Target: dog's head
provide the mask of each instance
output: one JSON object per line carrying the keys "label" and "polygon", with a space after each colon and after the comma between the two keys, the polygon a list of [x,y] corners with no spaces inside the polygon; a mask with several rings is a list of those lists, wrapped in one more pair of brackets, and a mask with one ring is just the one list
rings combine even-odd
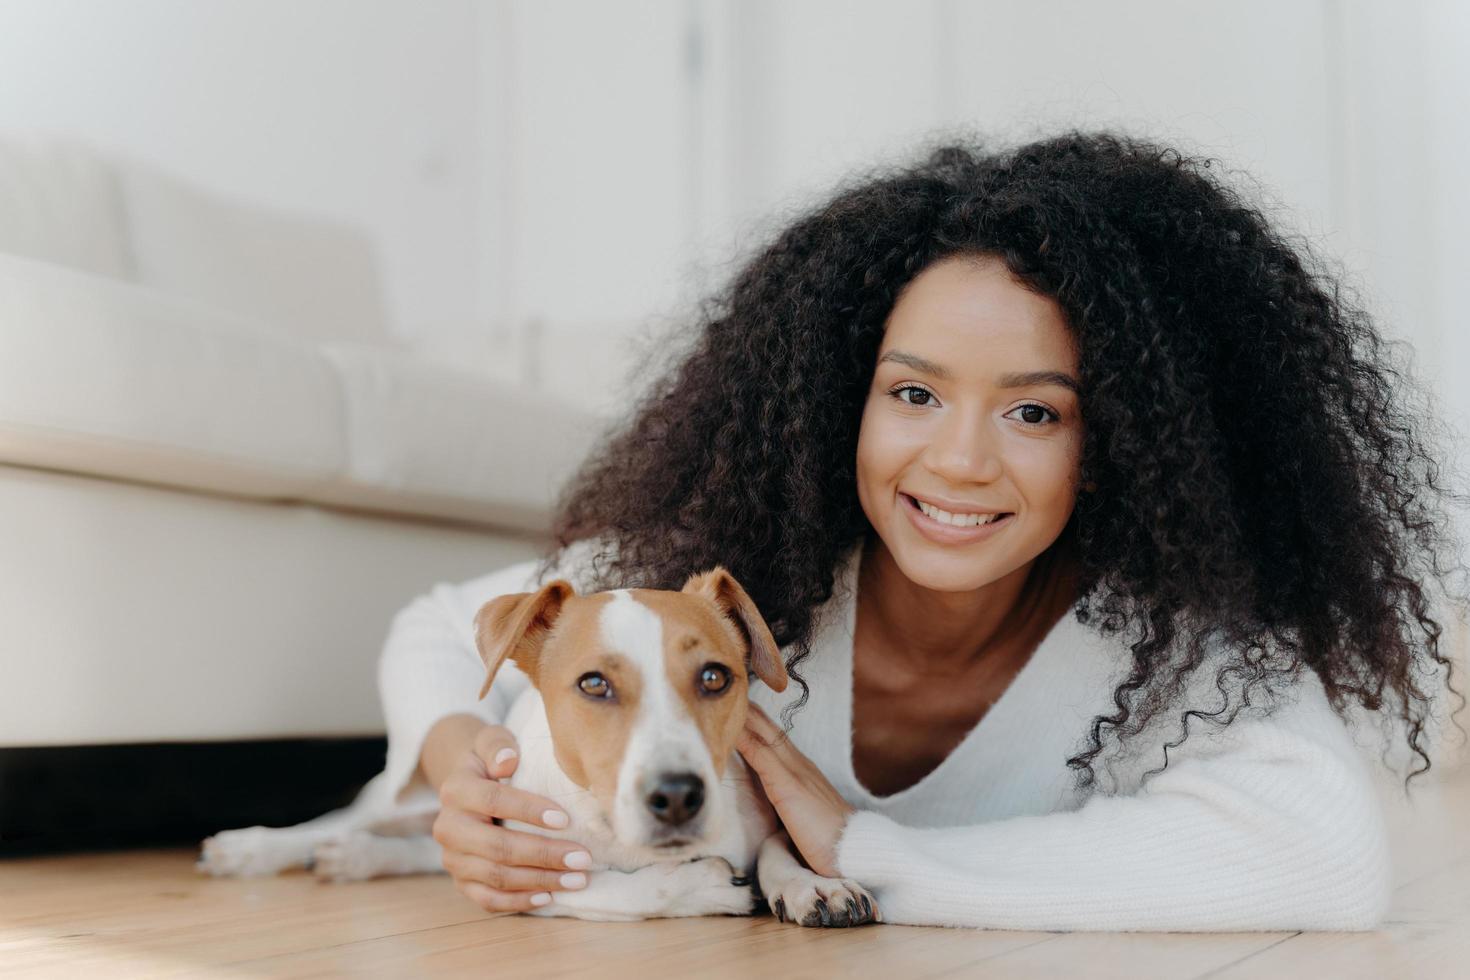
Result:
{"label": "dog's head", "polygon": [[674,851],[712,837],[731,815],[719,811],[725,794],[714,793],[746,720],[750,673],[777,692],[785,689],[788,679],[775,639],[748,594],[724,567],[690,576],[680,591],[626,589],[579,596],[565,579],[553,580],[534,592],[501,596],[485,604],[474,617],[477,646],[489,672],[479,695],[487,693],[501,664],[509,658],[532,680],[544,699],[557,761],[571,780],[592,792],[615,837],[626,845]]}

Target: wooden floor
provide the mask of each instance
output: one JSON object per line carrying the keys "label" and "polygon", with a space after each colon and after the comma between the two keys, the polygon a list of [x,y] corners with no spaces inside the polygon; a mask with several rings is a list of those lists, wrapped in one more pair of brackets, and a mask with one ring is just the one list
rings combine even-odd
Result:
{"label": "wooden floor", "polygon": [[1330,976],[1336,978],[1470,977],[1470,770],[1417,791],[1413,807],[1390,803],[1398,881],[1394,908],[1384,928],[1372,933],[1102,934],[957,930],[886,926],[824,931],[780,924],[770,917],[663,920],[622,924],[487,915],[458,894],[446,875],[324,886],[304,872],[267,879],[211,879],[193,871],[193,849],[139,851],[0,861],[0,974],[78,978],[167,977],[447,976],[748,977],[778,979],[848,975],[911,978],[967,975],[1210,978]]}

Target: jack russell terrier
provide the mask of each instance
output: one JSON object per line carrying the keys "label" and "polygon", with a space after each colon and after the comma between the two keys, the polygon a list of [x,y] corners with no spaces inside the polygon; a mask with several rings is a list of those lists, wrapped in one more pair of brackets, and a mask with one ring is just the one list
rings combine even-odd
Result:
{"label": "jack russell terrier", "polygon": [[[802,864],[759,782],[735,748],[749,709],[747,670],[778,693],[789,681],[775,640],[752,600],[725,567],[690,576],[679,592],[633,588],[578,596],[569,582],[557,578],[534,592],[499,596],[481,607],[474,618],[476,644],[488,672],[479,696],[483,699],[505,659],[513,660],[531,681],[504,721],[519,742],[521,758],[509,784],[556,800],[572,817],[569,827],[559,831],[506,819],[505,827],[582,843],[593,856],[586,888],[553,892],[552,902],[528,913],[620,922],[655,917],[752,913],[762,895],[779,918],[810,926],[846,926],[883,921],[873,897],[854,881],[819,876]],[[392,794],[370,782],[352,805],[295,827],[229,830],[204,840],[198,869],[217,875],[264,874],[309,865],[322,880],[345,881],[395,874],[443,872],[440,845],[429,835],[437,808],[406,815],[383,804]],[[752,864],[760,894],[749,887]]]}

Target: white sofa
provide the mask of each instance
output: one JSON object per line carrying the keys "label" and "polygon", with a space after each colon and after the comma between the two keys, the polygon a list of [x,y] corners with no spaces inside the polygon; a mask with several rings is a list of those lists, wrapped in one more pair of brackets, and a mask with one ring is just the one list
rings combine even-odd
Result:
{"label": "white sofa", "polygon": [[357,231],[327,221],[237,204],[138,164],[105,158],[77,144],[0,138],[0,674],[0,747],[382,734],[374,668],[391,617],[434,582],[464,579],[539,553],[555,491],[590,448],[604,419],[545,395],[421,358],[388,336],[371,244]]}

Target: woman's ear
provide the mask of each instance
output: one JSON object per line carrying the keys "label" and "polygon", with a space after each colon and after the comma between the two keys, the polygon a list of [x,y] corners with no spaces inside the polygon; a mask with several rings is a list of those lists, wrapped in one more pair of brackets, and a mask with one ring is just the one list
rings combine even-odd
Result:
{"label": "woman's ear", "polygon": [[721,565],[708,571],[690,576],[681,591],[705,596],[714,602],[725,616],[739,628],[747,643],[748,666],[771,690],[782,692],[788,684],[788,676],[779,649],[769,628],[753,601],[731,573]]}
{"label": "woman's ear", "polygon": [[555,579],[536,592],[503,595],[484,604],[475,615],[474,624],[477,649],[487,668],[487,675],[478,697],[483,699],[500,667],[508,657],[536,684],[540,656],[545,640],[560,613],[565,600],[576,595],[573,586],[563,579]]}

